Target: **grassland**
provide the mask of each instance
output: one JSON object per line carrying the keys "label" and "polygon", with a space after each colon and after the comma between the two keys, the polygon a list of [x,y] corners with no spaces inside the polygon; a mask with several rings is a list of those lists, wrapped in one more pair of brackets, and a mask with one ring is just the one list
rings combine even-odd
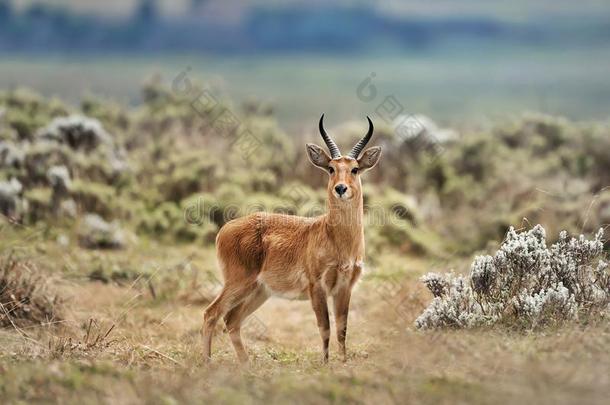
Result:
{"label": "grassland", "polygon": [[[328,365],[322,365],[315,318],[307,302],[272,299],[256,313],[256,322],[245,326],[245,337],[253,360],[248,367],[239,368],[228,339],[219,331],[212,364],[204,366],[200,354],[200,331],[202,310],[214,292],[200,278],[209,271],[215,273],[213,249],[190,245],[170,246],[143,241],[137,248],[104,254],[61,245],[44,237],[44,229],[3,229],[2,250],[11,249],[16,257],[26,256],[52,277],[54,289],[64,298],[65,316],[61,322],[41,327],[6,329],[0,332],[0,395],[5,403],[229,403],[426,403],[536,403],[541,404],[604,403],[610,391],[610,327],[606,324],[578,326],[532,334],[511,332],[501,329],[462,331],[416,332],[411,324],[431,298],[416,278],[434,264],[425,259],[386,254],[378,259],[380,267],[370,268],[354,293],[349,330],[349,361],[344,364],[334,355]],[[116,276],[102,281],[91,280],[99,269]],[[466,260],[454,260],[445,264],[463,272]]]}

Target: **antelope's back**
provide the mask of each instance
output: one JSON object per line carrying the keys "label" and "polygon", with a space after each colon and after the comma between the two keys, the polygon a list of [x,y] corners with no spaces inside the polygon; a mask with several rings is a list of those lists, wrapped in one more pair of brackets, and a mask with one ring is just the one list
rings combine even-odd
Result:
{"label": "antelope's back", "polygon": [[234,267],[240,267],[247,271],[247,275],[256,275],[261,269],[268,255],[274,256],[281,251],[283,255],[297,254],[301,250],[306,238],[308,231],[314,223],[315,219],[279,214],[272,214],[260,212],[232,220],[223,226],[217,236],[216,241],[217,255],[225,272]]}

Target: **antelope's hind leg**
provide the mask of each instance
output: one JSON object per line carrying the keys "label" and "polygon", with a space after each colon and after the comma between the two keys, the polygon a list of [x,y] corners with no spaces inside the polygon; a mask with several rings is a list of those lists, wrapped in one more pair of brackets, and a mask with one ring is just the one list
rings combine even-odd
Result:
{"label": "antelope's hind leg", "polygon": [[211,349],[214,330],[218,320],[234,308],[240,305],[256,287],[256,280],[238,284],[230,284],[226,283],[221,292],[213,302],[208,306],[204,312],[203,337],[203,349],[204,361],[209,361],[211,357]]}
{"label": "antelope's hind leg", "polygon": [[248,363],[248,355],[241,338],[241,328],[243,321],[264,303],[269,297],[264,287],[259,285],[245,300],[227,313],[224,318],[226,327],[238,358],[241,363]]}

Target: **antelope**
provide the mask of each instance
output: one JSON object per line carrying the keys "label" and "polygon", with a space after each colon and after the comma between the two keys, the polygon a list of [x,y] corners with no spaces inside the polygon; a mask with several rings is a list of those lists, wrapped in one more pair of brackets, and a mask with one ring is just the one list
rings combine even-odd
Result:
{"label": "antelope", "polygon": [[328,173],[327,200],[327,213],[316,218],[259,212],[230,221],[223,226],[216,237],[217,260],[224,279],[224,286],[213,302],[205,309],[203,329],[204,359],[207,363],[211,357],[212,340],[216,323],[222,317],[239,361],[247,364],[248,356],[241,339],[240,330],[243,321],[256,310],[272,295],[293,299],[309,299],[316,316],[318,328],[322,339],[323,361],[327,364],[329,356],[330,323],[327,298],[333,299],[337,338],[343,361],[347,361],[346,348],[347,322],[352,288],[362,272],[365,249],[363,223],[363,202],[361,174],[375,166],[381,157],[381,146],[372,147],[360,154],[372,137],[374,128],[371,120],[367,117],[369,128],[367,133],[345,157],[323,127],[324,113],[319,121],[319,131],[331,155],[315,144],[305,144],[310,163]]}

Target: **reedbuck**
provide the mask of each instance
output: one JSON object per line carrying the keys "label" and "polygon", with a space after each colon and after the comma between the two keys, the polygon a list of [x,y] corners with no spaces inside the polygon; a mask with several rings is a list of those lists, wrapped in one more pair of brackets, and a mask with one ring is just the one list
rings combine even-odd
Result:
{"label": "reedbuck", "polygon": [[330,329],[327,296],[333,298],[338,343],[344,362],[347,358],[345,345],[349,305],[352,288],[362,272],[364,255],[363,210],[363,199],[360,175],[377,164],[381,155],[381,147],[373,147],[360,154],[373,135],[373,124],[367,116],[369,128],[367,133],[346,156],[342,156],[337,146],[323,128],[323,114],[319,122],[320,133],[330,152],[330,156],[317,145],[307,143],[307,153],[312,164],[328,173],[328,213],[314,218],[268,213],[256,213],[230,221],[222,227],[216,239],[217,257],[225,282],[223,289],[205,311],[203,330],[204,356],[206,361],[210,359],[212,339],[216,323],[222,316],[240,362],[247,362],[248,356],[241,340],[240,329],[243,321],[273,295],[296,299],[309,299],[315,313],[323,345],[324,362],[328,362]]}

